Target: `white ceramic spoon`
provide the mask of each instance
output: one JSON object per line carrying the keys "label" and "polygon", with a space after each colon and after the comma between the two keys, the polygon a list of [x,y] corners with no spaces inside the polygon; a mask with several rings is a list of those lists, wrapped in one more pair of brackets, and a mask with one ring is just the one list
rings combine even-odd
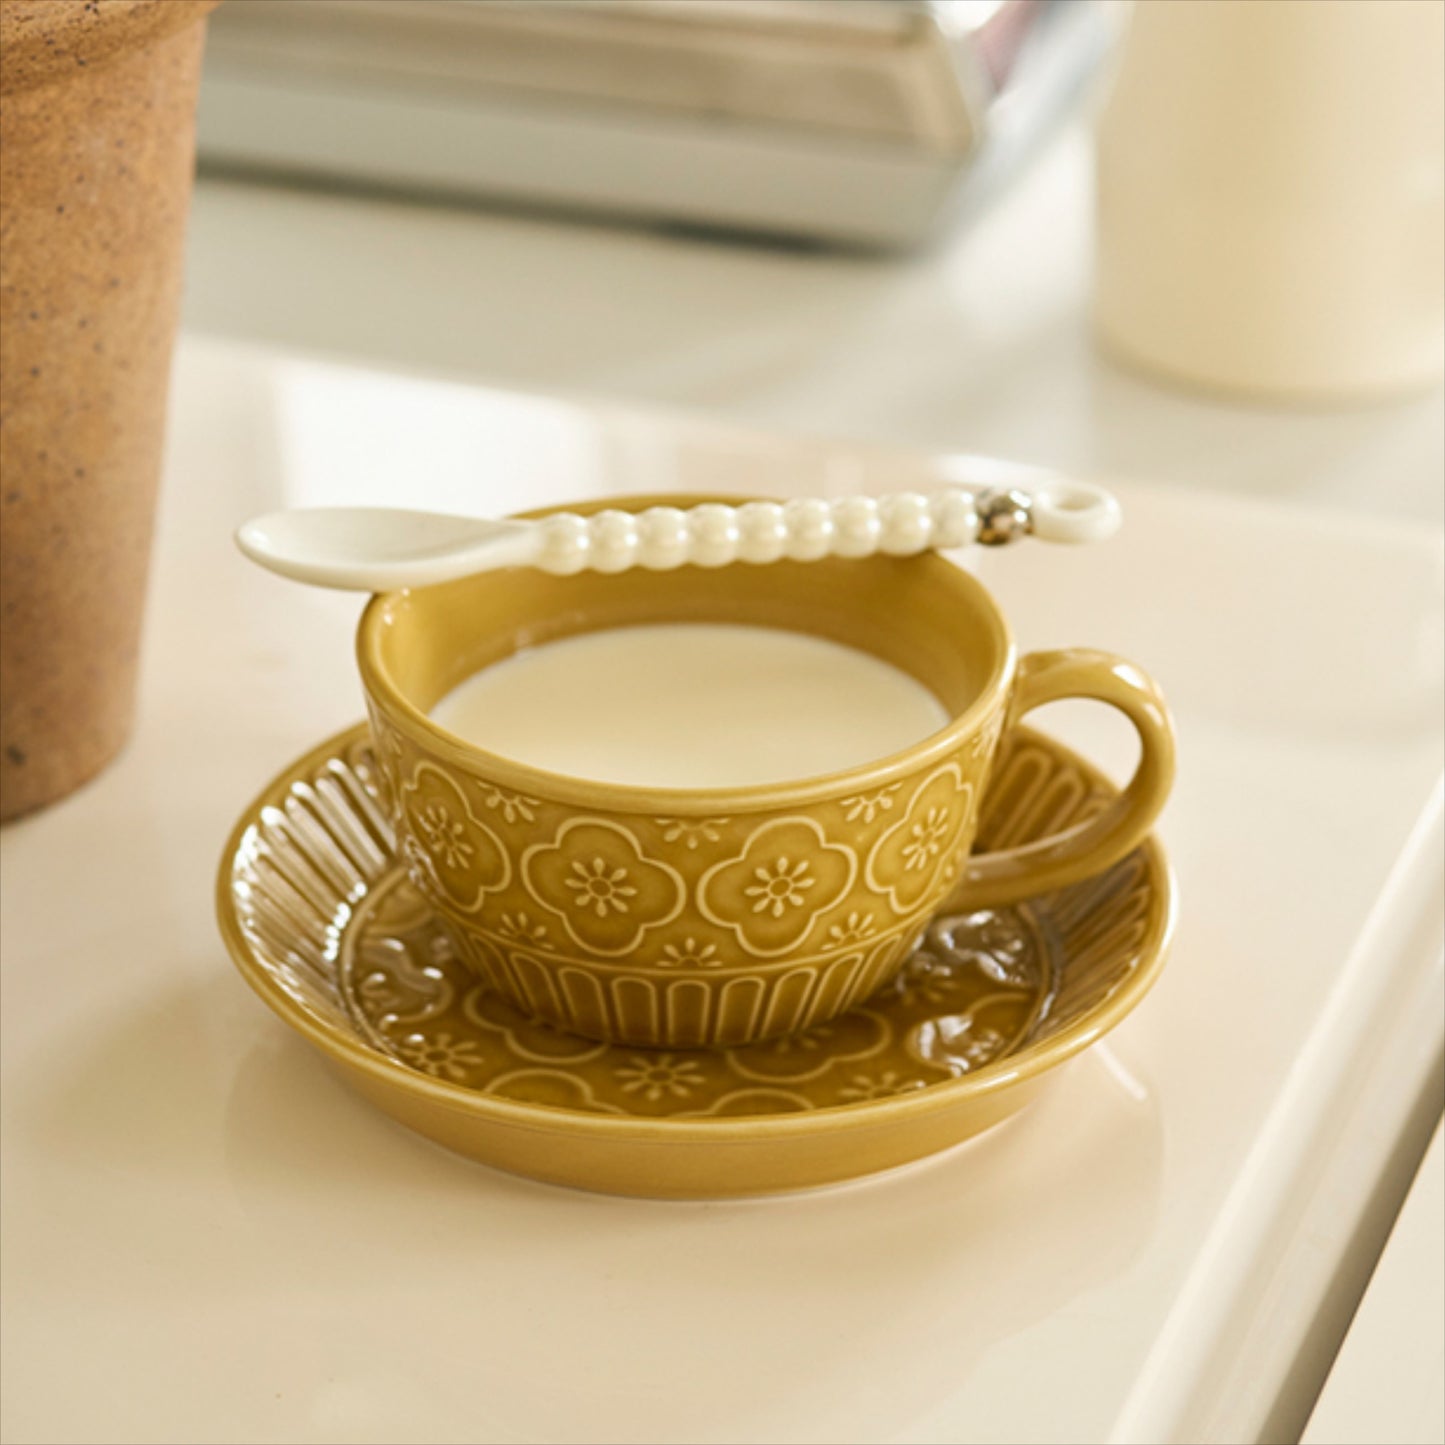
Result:
{"label": "white ceramic spoon", "polygon": [[238,546],[250,559],[279,574],[314,585],[374,592],[433,584],[500,567],[532,566],[561,576],[581,571],[618,572],[636,566],[662,571],[686,564],[717,568],[737,561],[759,564],[785,559],[808,561],[830,556],[911,555],[928,549],[1005,544],[1028,534],[1054,543],[1100,541],[1117,531],[1121,515],[1115,498],[1101,487],[1054,477],[1040,484],[978,492],[958,487],[928,495],[913,493],[726,505],[706,502],[686,510],[662,506],[635,513],[608,509],[588,516],[560,512],[538,520],[489,520],[429,512],[375,508],[300,509],[273,513],[249,521],[237,533]]}

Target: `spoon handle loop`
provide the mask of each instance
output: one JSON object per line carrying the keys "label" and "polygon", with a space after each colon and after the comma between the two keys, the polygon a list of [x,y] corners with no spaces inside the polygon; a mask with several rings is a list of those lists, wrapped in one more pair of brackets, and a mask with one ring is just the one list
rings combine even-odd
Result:
{"label": "spoon handle loop", "polygon": [[1030,534],[1054,542],[1100,541],[1118,529],[1120,510],[1110,493],[1083,483],[1062,480],[1035,491],[997,489],[978,493],[958,487],[928,495],[906,492],[875,497],[811,498],[783,502],[750,502],[735,506],[708,502],[689,509],[654,507],[635,514],[609,509],[587,516],[560,512],[541,521],[535,566],[563,576],[588,569],[611,574],[636,566],[661,571],[688,564],[711,568],[738,562],[762,564],[784,559],[807,561],[832,556],[855,558],[881,553],[898,556],[971,545],[1003,546]]}

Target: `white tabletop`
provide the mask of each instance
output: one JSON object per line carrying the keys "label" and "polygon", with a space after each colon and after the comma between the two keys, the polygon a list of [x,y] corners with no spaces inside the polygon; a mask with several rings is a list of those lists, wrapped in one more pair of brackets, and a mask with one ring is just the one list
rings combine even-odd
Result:
{"label": "white tabletop", "polygon": [[[927,464],[901,455],[751,437],[188,340],[181,350],[139,729],[125,758],[87,790],[4,833],[4,1438],[15,1441],[887,1441],[1254,1440],[1302,1422],[1350,1304],[1334,1297],[1341,1277],[1367,1274],[1431,1121],[1422,1118],[1440,1048],[1440,540],[1407,527],[1350,525],[1199,496],[1122,488],[1127,530],[1104,551],[1028,546],[974,559],[1031,647],[1073,640],[1112,647],[1154,669],[1178,710],[1183,764],[1163,832],[1181,877],[1184,910],[1173,961],[1141,1010],[1014,1124],[902,1176],[789,1200],[687,1207],[598,1198],[518,1181],[441,1153],[358,1102],[247,990],[227,963],[210,912],[216,853],[239,809],[278,767],[362,711],[348,641],[358,600],[287,584],[243,564],[227,534],[245,516],[286,503],[396,499],[485,510],[640,485],[814,490],[918,484]],[[1096,709],[1071,704],[1043,721],[1120,771],[1128,743]]]}
{"label": "white tabletop", "polygon": [[[1065,145],[975,236],[912,262],[827,258],[377,202],[205,185],[196,212],[188,337],[181,346],[139,729],[125,758],[91,788],[3,835],[4,1440],[9,1441],[1234,1441],[1296,1437],[1433,1123],[1440,1042],[1440,537],[1438,396],[1368,412],[1284,415],[1229,409],[1156,390],[1096,362],[1084,335],[1079,154]],[[1017,1121],[961,1150],[893,1178],[777,1202],[679,1206],[601,1199],[510,1179],[427,1146],[358,1101],[252,997],[226,961],[210,913],[216,854],[240,806],[287,760],[361,714],[348,648],[356,600],[294,587],[246,568],[227,535],[247,514],[291,502],[386,501],[493,508],[622,488],[820,489],[917,482],[917,458],[555,406],[465,384],[485,376],[536,389],[629,397],[806,431],[997,452],[1165,485],[1122,488],[1129,526],[1107,554],[1020,548],[980,563],[1029,647],[1081,641],[1119,649],[1156,671],[1180,716],[1183,766],[1163,832],[1180,874],[1184,911],[1174,958],[1145,1006]],[[1090,711],[1062,709],[1042,721],[1120,771],[1127,744]],[[1316,515],[1242,504],[1218,491],[1311,501]],[[266,342],[240,349],[205,331]]]}

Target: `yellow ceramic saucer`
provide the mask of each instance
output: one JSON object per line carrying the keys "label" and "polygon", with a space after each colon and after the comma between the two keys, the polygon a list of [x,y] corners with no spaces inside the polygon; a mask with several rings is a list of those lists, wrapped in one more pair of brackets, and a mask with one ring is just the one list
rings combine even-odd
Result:
{"label": "yellow ceramic saucer", "polygon": [[[419,1133],[484,1163],[555,1183],[625,1194],[678,1199],[768,1193],[855,1178],[926,1156],[987,1129],[1025,1104],[1054,1069],[1114,1026],[1144,996],[1161,967],[1173,922],[1174,888],[1161,846],[1152,838],[1101,877],[1023,904],[938,920],[895,984],[852,1013],[808,1033],[725,1051],[650,1052],[571,1037],[524,1017],[466,971],[396,858],[364,724],[325,742],[281,773],[243,814],[226,848],[217,883],[221,931],[244,977],[270,1007],[324,1053],[363,1095]],[[999,759],[979,835],[979,848],[1013,845],[1083,820],[1115,794],[1112,785],[1063,746],[1021,728]]]}

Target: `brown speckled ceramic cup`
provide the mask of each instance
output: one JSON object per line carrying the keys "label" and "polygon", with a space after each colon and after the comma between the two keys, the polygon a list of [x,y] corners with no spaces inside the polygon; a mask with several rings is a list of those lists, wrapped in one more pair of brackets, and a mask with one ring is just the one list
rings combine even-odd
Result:
{"label": "brown speckled ceramic cup", "polygon": [[182,278],[184,228],[193,171],[194,111],[206,14],[219,0],[0,0],[0,517],[0,818],[14,817],[60,798],[103,767],[124,743],[132,717],[138,643],[162,440],[168,373]]}

